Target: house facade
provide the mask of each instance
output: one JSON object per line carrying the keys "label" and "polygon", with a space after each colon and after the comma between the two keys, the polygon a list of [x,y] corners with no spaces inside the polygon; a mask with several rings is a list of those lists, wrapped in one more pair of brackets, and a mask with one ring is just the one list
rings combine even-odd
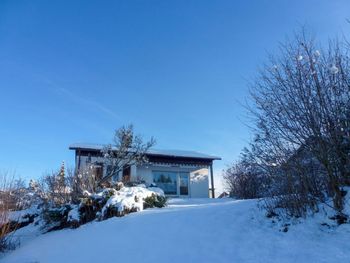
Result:
{"label": "house facade", "polygon": [[[190,197],[190,198],[215,197],[214,191],[213,160],[221,160],[221,158],[205,154],[190,151],[168,150],[150,150],[145,154],[149,162],[139,165],[133,165],[124,169],[120,173],[113,176],[113,181],[133,182],[142,181],[149,185],[154,184],[161,188],[167,196]],[[76,170],[80,170],[91,166],[96,176],[102,178],[108,174],[108,165],[102,153],[103,145],[83,144],[73,144],[68,148],[75,151],[75,162]]]}

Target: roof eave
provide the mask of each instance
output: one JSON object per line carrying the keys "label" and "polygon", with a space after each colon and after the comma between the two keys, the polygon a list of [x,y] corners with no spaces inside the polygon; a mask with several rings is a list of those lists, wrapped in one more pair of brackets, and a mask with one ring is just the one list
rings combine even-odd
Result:
{"label": "roof eave", "polygon": [[147,156],[158,156],[163,157],[161,156],[165,157],[180,158],[186,158],[202,160],[222,160],[222,158],[214,156],[203,157],[193,156],[183,156],[173,155],[159,154],[149,153],[151,154],[146,153]]}
{"label": "roof eave", "polygon": [[[166,154],[148,153],[145,154],[148,156],[159,156],[177,158],[188,158],[202,160],[212,160],[210,161],[218,160],[222,160],[222,158],[215,156],[205,156],[201,157],[195,156],[186,156]],[[90,151],[99,152],[103,149],[101,149],[94,148],[88,147],[70,146],[69,145],[69,150],[79,150]]]}

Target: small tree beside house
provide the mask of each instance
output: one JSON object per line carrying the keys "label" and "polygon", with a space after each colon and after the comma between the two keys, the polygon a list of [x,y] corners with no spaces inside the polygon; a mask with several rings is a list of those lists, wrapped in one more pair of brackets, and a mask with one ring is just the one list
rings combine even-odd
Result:
{"label": "small tree beside house", "polygon": [[[154,146],[156,142],[153,137],[148,141],[144,142],[143,138],[139,135],[136,135],[134,131],[133,125],[127,125],[129,126],[124,126],[116,130],[113,140],[113,143],[108,145],[104,147],[103,152],[106,162],[108,168],[107,173],[99,182],[101,185],[105,184],[121,172],[126,169],[130,169],[131,166],[141,164],[147,162],[146,153],[150,148]],[[125,174],[127,175],[122,176],[122,181],[127,182],[130,178],[126,177],[129,175]]]}

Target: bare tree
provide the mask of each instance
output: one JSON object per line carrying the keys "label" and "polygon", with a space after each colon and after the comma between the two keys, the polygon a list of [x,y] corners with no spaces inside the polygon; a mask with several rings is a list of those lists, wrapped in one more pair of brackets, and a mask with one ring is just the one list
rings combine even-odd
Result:
{"label": "bare tree", "polygon": [[116,175],[125,168],[130,167],[130,166],[147,162],[146,153],[151,147],[155,145],[155,139],[152,137],[148,142],[144,142],[143,138],[139,135],[135,135],[133,125],[127,125],[129,126],[124,126],[117,130],[116,131],[113,140],[113,144],[106,146],[103,150],[103,154],[107,161],[106,162],[109,168],[106,176],[102,178],[101,183],[105,182],[109,180],[115,175]]}
{"label": "bare tree", "polygon": [[313,40],[307,37],[302,33],[293,40],[281,46],[280,56],[271,56],[269,61],[260,72],[259,76],[253,85],[251,95],[254,105],[252,111],[256,119],[257,125],[256,131],[259,138],[253,145],[256,151],[260,151],[261,155],[255,155],[259,164],[263,164],[267,167],[280,166],[288,162],[299,147],[305,148],[322,166],[327,176],[328,185],[333,201],[333,205],[336,211],[341,214],[344,206],[342,186],[350,182],[349,156],[350,142],[350,62],[347,49],[336,41],[330,43],[328,49],[324,50],[317,48]]}
{"label": "bare tree", "polygon": [[231,196],[236,198],[243,199],[247,199],[258,198],[266,196],[267,188],[269,185],[269,179],[270,179],[267,175],[266,171],[263,170],[261,165],[258,165],[253,157],[246,148],[242,153],[239,161],[233,164],[227,168],[224,172],[223,176],[226,186],[229,191]]}
{"label": "bare tree", "polygon": [[73,169],[67,169],[67,176],[68,184],[71,190],[70,195],[71,193],[71,198],[73,203],[78,203],[80,202],[80,198],[84,196],[85,193],[93,193],[97,190],[98,184],[98,179],[97,179],[93,169],[92,166],[87,166],[82,169],[74,173]]}
{"label": "bare tree", "polygon": [[71,189],[68,183],[68,178],[67,180],[65,168],[63,163],[59,171],[55,172],[48,173],[43,176],[40,183],[41,187],[41,192],[44,192],[43,198],[46,203],[50,203],[58,206],[72,202],[71,201]]}

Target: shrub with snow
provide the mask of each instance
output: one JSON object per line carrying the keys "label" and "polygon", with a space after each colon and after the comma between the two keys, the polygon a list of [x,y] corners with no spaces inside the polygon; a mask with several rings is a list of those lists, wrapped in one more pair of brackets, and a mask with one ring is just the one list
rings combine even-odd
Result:
{"label": "shrub with snow", "polygon": [[71,210],[72,210],[72,206],[70,205],[66,205],[58,208],[48,208],[44,209],[42,213],[42,217],[45,223],[45,228],[48,232],[65,228],[70,227],[70,225],[68,219],[68,215]]}
{"label": "shrub with snow", "polygon": [[[159,188],[154,187],[146,188],[143,184],[138,186],[130,187],[125,187],[121,189],[114,195],[110,197],[104,206],[101,212],[102,218],[105,219],[114,216],[122,216],[131,212],[142,211],[144,208],[155,207],[154,203],[150,204],[149,202],[149,198],[154,198],[165,199],[163,191]],[[165,207],[165,200],[161,206],[159,201],[156,207]]]}
{"label": "shrub with snow", "polygon": [[78,227],[83,224],[96,220],[104,220],[113,217],[120,217],[132,212],[137,212],[147,208],[157,207],[160,208],[166,206],[166,199],[163,192],[160,188],[154,187],[147,188],[143,185],[131,187],[123,187],[118,191],[112,188],[107,188],[100,192],[95,194],[85,193],[86,197],[82,198],[79,205],[72,205],[68,204],[64,206],[44,209],[42,217],[44,219],[47,231],[51,231],[69,227],[74,228]]}
{"label": "shrub with snow", "polygon": [[158,195],[152,194],[152,195],[145,198],[144,201],[144,209],[151,208],[155,207],[160,208],[164,207],[166,205],[167,199],[165,196]]}
{"label": "shrub with snow", "polygon": [[105,204],[109,198],[109,197],[105,198],[103,197],[103,193],[102,192],[98,194],[90,194],[86,197],[82,199],[78,209],[79,215],[79,220],[80,224],[84,224],[88,222],[92,221],[96,219],[100,219],[100,217],[101,211]]}
{"label": "shrub with snow", "polygon": [[164,207],[166,204],[166,199],[162,190],[156,187],[152,187],[148,188],[144,185],[132,187],[123,187],[118,191],[112,188],[107,188],[98,193],[92,194],[85,191],[85,197],[82,198],[79,205],[69,204],[65,204],[61,206],[50,206],[50,203],[45,206],[33,206],[29,209],[12,212],[9,222],[6,226],[0,224],[0,230],[6,227],[6,234],[33,223],[40,225],[41,231],[48,232],[68,228],[76,228],[83,224],[96,220],[104,220],[115,216],[120,217],[132,212],[142,211],[144,209],[154,207]]}

